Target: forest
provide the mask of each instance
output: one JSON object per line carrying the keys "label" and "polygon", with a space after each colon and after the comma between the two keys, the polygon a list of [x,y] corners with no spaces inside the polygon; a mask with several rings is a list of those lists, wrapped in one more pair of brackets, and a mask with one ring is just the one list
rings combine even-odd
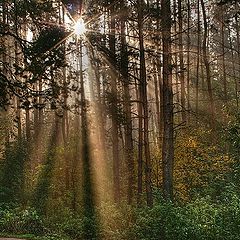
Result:
{"label": "forest", "polygon": [[0,239],[10,237],[34,240],[235,240],[240,239],[240,21],[240,0],[31,0],[0,0]]}

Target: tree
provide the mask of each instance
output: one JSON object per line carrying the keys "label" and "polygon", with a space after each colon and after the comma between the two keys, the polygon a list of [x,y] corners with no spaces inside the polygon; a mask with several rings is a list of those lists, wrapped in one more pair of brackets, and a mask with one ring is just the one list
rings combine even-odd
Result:
{"label": "tree", "polygon": [[163,173],[163,192],[165,198],[173,199],[173,167],[174,155],[173,122],[173,98],[172,81],[171,50],[171,13],[170,0],[163,0],[161,4],[162,13],[164,13],[162,16],[162,32],[163,54],[163,144],[162,151]]}
{"label": "tree", "polygon": [[[151,182],[151,160],[149,144],[149,116],[147,90],[146,66],[145,61],[144,37],[143,36],[143,11],[145,4],[143,0],[139,0],[138,3],[138,27],[139,31],[140,59],[140,87],[139,85],[140,92],[139,99],[142,103],[143,117],[142,116],[143,122],[144,140],[143,144],[144,148],[145,164],[145,176],[147,200],[147,205],[152,207],[153,203],[152,189]],[[139,131],[143,131],[140,128]]]}
{"label": "tree", "polygon": [[209,54],[207,46],[208,42],[207,43],[208,37],[208,29],[207,16],[205,6],[205,4],[203,0],[201,0],[200,3],[201,3],[203,18],[204,31],[202,48],[203,54],[203,59],[206,71],[206,77],[207,87],[209,98],[209,110],[211,114],[211,126],[214,127],[214,121],[215,121],[214,117],[215,113],[214,106],[213,93],[212,89],[211,74],[209,58]]}

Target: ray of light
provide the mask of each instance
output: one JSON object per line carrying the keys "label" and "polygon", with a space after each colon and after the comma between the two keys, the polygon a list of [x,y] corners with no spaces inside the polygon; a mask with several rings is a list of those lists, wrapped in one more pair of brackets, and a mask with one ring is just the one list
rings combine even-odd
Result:
{"label": "ray of light", "polygon": [[86,33],[87,29],[86,31],[86,27],[85,24],[82,18],[79,18],[75,24],[74,29],[74,33],[78,36],[80,36]]}
{"label": "ray of light", "polygon": [[26,40],[29,42],[31,42],[33,38],[33,31],[32,33],[31,29],[28,28],[27,31]]}

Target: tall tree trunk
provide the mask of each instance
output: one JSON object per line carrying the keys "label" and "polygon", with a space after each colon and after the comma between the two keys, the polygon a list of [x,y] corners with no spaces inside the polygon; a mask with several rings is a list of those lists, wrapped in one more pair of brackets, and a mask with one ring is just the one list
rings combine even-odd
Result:
{"label": "tall tree trunk", "polygon": [[163,145],[162,150],[163,172],[163,194],[166,199],[173,199],[173,175],[174,153],[174,142],[173,135],[174,131],[173,124],[173,102],[172,79],[171,52],[171,7],[170,0],[162,0],[161,6],[162,8],[162,25],[162,30],[163,52],[163,114],[164,120]]}
{"label": "tall tree trunk", "polygon": [[180,78],[179,76],[181,87],[181,103],[182,117],[182,121],[185,122],[186,122],[186,110],[185,87],[185,81],[184,70],[183,51],[183,28],[182,11],[182,7],[181,0],[178,0],[178,12],[179,36],[179,52],[180,70],[179,68],[180,74]]}
{"label": "tall tree trunk", "polygon": [[212,87],[211,76],[210,64],[209,60],[208,43],[208,27],[207,18],[204,0],[200,0],[201,5],[202,9],[203,19],[204,30],[203,41],[203,47],[202,45],[203,53],[203,58],[206,71],[206,75],[207,87],[209,98],[209,110],[211,117],[211,127],[215,128],[214,127],[214,119],[215,115],[214,104]]}
{"label": "tall tree trunk", "polygon": [[200,75],[199,74],[200,62],[201,44],[201,34],[200,17],[200,4],[198,0],[197,7],[197,58],[196,75],[196,108],[195,106],[196,115],[198,118],[199,106],[199,79]]}
{"label": "tall tree trunk", "polygon": [[235,62],[234,49],[232,37],[231,32],[231,28],[229,28],[229,40],[231,52],[232,64],[233,75],[235,88],[235,97],[237,109],[238,109],[239,105],[238,93],[239,89],[236,73],[236,67]]}
{"label": "tall tree trunk", "polygon": [[30,113],[29,104],[28,104],[25,109],[26,126],[26,137],[27,141],[30,141],[31,136],[30,123]]}
{"label": "tall tree trunk", "polygon": [[[18,138],[21,138],[22,136],[22,130],[21,115],[20,100],[18,96],[16,96],[16,112],[17,128]],[[16,38],[14,41],[14,48],[15,57],[14,55],[15,65],[18,67],[20,65],[20,61],[18,51],[19,49],[18,44]],[[19,32],[18,25],[17,5],[17,4],[15,0],[14,1],[14,17],[15,33],[18,37]],[[20,83],[21,80],[17,75],[17,79]]]}
{"label": "tall tree trunk", "polygon": [[160,109],[160,101],[159,97],[160,89],[160,85],[158,79],[157,69],[156,62],[154,64],[154,81],[155,97],[156,110],[157,128],[157,146],[160,147],[161,135],[161,126]]}
{"label": "tall tree trunk", "polygon": [[[3,28],[5,32],[5,29],[8,23],[8,18],[7,14],[8,12],[8,8],[6,2],[7,1],[2,1],[1,6],[2,4],[2,21],[4,28]],[[6,37],[2,37],[1,40],[2,45],[5,51],[1,53],[2,57],[2,59],[3,63],[7,63],[8,47],[7,41]],[[5,142],[6,146],[8,145],[10,140],[10,136],[8,127],[5,127]],[[1,68],[1,70],[5,77],[6,75],[7,77],[7,71],[4,65]],[[5,110],[5,114],[4,112],[3,114],[6,119],[8,115],[8,106],[4,106]],[[6,96],[6,101],[8,98],[8,96]]]}
{"label": "tall tree trunk", "polygon": [[[63,93],[62,91],[63,97],[63,108],[62,127],[62,132],[64,147],[64,151],[65,171],[65,186],[67,191],[71,190],[70,189],[70,166],[69,159],[67,155],[67,145],[69,132],[68,115],[68,98],[67,70],[66,66],[64,66],[62,70],[63,72]],[[65,24],[65,8],[61,8],[61,4],[59,2],[59,24]],[[63,43],[64,53],[66,53],[66,47],[65,42]],[[66,61],[66,58],[64,58],[64,61]]]}
{"label": "tall tree trunk", "polygon": [[[175,79],[175,88],[176,93],[175,93],[177,105],[176,103],[176,111],[179,112],[180,112],[181,108],[181,98],[180,94],[181,88],[181,81],[179,84],[179,71],[178,56],[177,52],[174,53],[175,75],[174,73]],[[174,32],[176,35],[178,31],[177,26],[178,21],[177,20],[177,0],[174,0],[173,3],[173,18],[174,28]],[[178,123],[179,122],[181,122],[181,114],[177,114]],[[174,47],[175,51],[179,48],[177,43],[175,42],[174,41],[175,46]],[[180,84],[180,88],[179,86]]]}
{"label": "tall tree trunk", "polygon": [[[238,59],[237,57],[238,61],[237,59],[238,67],[237,69],[238,73],[239,76],[240,72],[240,34],[239,23],[239,19],[236,13],[235,18],[236,31],[237,35],[237,53]],[[238,82],[238,87],[239,85],[239,80]],[[237,5],[237,3],[235,4]],[[237,6],[235,7],[237,8]]]}
{"label": "tall tree trunk", "polygon": [[[156,71],[158,80],[159,90],[158,94],[159,98],[157,96],[156,98],[156,102],[158,98],[159,100],[159,110],[158,117],[159,127],[158,125],[159,131],[159,143],[161,144],[162,139],[163,125],[163,88],[162,75],[161,71],[162,71],[161,65],[161,61],[160,59],[156,59]],[[162,17],[158,17],[157,20],[156,25],[157,23],[157,32],[161,33],[160,32],[160,27],[161,29],[160,22],[160,18]],[[160,46],[158,46],[158,49],[160,49],[161,41],[161,36],[159,36],[159,38],[156,44]],[[157,0],[157,9],[159,13],[160,11],[160,0]]]}
{"label": "tall tree trunk", "polygon": [[225,53],[225,33],[224,16],[224,12],[225,14],[224,8],[225,7],[221,6],[221,13],[222,17],[221,22],[221,36],[222,52],[222,69],[223,85],[223,95],[224,99],[223,99],[226,104],[227,98],[227,83],[226,70]]}
{"label": "tall tree trunk", "polygon": [[133,200],[133,193],[134,173],[134,167],[133,150],[132,127],[131,111],[130,92],[129,87],[128,64],[128,54],[126,40],[126,35],[125,33],[126,29],[126,25],[125,25],[127,17],[127,10],[125,0],[121,0],[121,10],[122,14],[121,19],[121,67],[120,65],[123,81],[124,95],[123,100],[124,98],[124,107],[126,123],[125,124],[125,152],[128,169],[128,203],[131,204]]}
{"label": "tall tree trunk", "polygon": [[140,206],[141,202],[141,198],[143,191],[143,151],[144,147],[143,138],[143,112],[141,98],[142,98],[142,94],[139,85],[138,90],[138,100],[139,98],[138,107],[138,192],[137,201]]}
{"label": "tall tree trunk", "polygon": [[[113,167],[113,177],[114,197],[114,201],[117,203],[121,202],[120,201],[120,164],[119,151],[118,122],[117,93],[117,86],[116,75],[112,73],[111,78],[111,84],[112,104],[111,108],[112,116],[112,145]],[[115,45],[115,12],[115,8],[113,4],[111,4],[110,13],[110,28],[109,45],[111,53],[113,66],[116,66],[116,59],[115,54],[116,50]]]}
{"label": "tall tree trunk", "polygon": [[187,121],[189,124],[190,118],[190,114],[189,114],[191,106],[190,105],[190,47],[191,43],[190,30],[190,25],[191,13],[191,9],[190,0],[187,0],[187,109],[188,113],[187,116]]}
{"label": "tall tree trunk", "polygon": [[150,154],[149,137],[149,121],[148,108],[147,87],[146,71],[145,56],[144,42],[143,35],[143,17],[144,1],[142,0],[138,0],[139,9],[138,18],[139,35],[140,55],[140,90],[141,94],[140,97],[140,101],[142,101],[143,114],[144,136],[144,144],[145,166],[145,179],[146,189],[147,199],[147,203],[148,207],[153,205],[153,200],[151,182],[151,158]]}

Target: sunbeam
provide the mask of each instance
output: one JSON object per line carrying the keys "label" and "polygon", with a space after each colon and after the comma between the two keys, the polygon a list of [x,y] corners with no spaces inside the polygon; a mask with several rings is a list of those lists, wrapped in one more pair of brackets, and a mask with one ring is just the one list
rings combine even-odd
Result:
{"label": "sunbeam", "polygon": [[86,27],[84,22],[82,18],[80,18],[80,20],[79,18],[75,24],[74,29],[74,33],[78,36],[80,36],[86,33]]}

